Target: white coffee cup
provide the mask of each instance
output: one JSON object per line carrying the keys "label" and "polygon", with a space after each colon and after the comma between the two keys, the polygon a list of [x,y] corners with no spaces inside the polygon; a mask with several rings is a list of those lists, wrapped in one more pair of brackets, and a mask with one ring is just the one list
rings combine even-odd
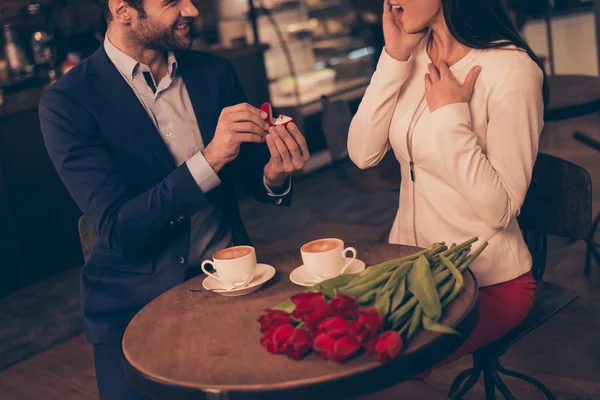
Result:
{"label": "white coffee cup", "polygon": [[[357,256],[356,249],[349,247],[345,248],[344,243],[341,239],[333,238],[325,238],[312,241],[305,244],[301,247],[301,254],[304,265],[310,275],[319,279],[329,279],[343,274],[354,261]],[[353,254],[351,260],[346,261],[346,255],[349,251]]]}
{"label": "white coffee cup", "polygon": [[[220,250],[213,255],[213,260],[206,260],[202,263],[201,268],[204,273],[218,280],[229,288],[234,288],[247,286],[254,278],[256,273],[257,260],[255,249],[250,246],[235,246]],[[212,265],[218,275],[208,272],[205,267],[208,264]]]}

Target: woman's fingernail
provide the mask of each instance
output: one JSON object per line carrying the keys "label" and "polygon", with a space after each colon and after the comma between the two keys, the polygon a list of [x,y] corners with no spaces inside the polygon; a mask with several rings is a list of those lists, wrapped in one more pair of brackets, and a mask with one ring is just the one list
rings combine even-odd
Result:
{"label": "woman's fingernail", "polygon": [[476,66],[475,71],[477,73],[479,73],[481,70],[482,69],[481,66]]}

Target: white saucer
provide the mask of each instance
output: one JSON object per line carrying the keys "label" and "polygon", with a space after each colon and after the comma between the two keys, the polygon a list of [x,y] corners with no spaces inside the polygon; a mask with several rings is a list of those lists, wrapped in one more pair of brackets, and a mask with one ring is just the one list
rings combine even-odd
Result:
{"label": "white saucer", "polygon": [[[301,286],[307,287],[311,287],[323,281],[322,279],[316,278],[309,274],[306,268],[302,265],[292,271],[290,275],[290,280],[294,283]],[[348,268],[344,274],[353,274],[358,273],[362,271],[366,268],[366,263],[358,259],[356,259]],[[347,262],[352,258],[346,258]]]}
{"label": "white saucer", "polygon": [[[251,293],[257,290],[261,287],[274,276],[276,272],[275,268],[269,265],[258,263],[255,277],[248,285],[240,288],[227,289],[225,285],[216,279],[210,276],[208,276],[204,279],[202,284],[205,289],[226,296],[240,296]],[[214,272],[217,276],[218,276],[218,273]]]}

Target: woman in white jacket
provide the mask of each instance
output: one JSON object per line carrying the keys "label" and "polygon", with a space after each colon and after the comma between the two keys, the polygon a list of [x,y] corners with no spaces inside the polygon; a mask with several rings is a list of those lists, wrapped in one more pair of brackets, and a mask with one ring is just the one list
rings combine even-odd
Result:
{"label": "woman in white jacket", "polygon": [[513,26],[499,0],[385,0],[383,18],[385,45],[373,77],[350,127],[348,145],[350,158],[360,169],[376,166],[391,148],[399,162],[402,176],[399,208],[390,235],[389,242],[425,247],[439,241],[458,243],[476,236],[480,242],[488,241],[489,245],[472,266],[480,287],[480,320],[473,334],[447,362],[454,360],[501,337],[516,327],[527,315],[534,299],[535,283],[531,274],[532,260],[516,220],[529,186],[543,123],[544,106],[547,90],[545,75],[538,60]]}

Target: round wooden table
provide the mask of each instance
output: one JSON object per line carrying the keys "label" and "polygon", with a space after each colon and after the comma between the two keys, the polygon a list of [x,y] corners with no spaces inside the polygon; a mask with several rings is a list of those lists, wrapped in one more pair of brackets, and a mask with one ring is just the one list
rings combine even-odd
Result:
{"label": "round wooden table", "polygon": [[[203,275],[183,283],[158,297],[135,316],[125,331],[122,342],[126,374],[135,387],[156,399],[300,399],[316,398],[329,399],[342,399],[378,391],[412,377],[428,369],[451,354],[472,331],[478,318],[477,283],[471,272],[465,273],[465,290],[446,310],[441,322],[458,330],[462,336],[436,334],[423,330],[411,340],[401,355],[391,363],[381,364],[373,357],[362,355],[344,364],[323,360],[312,353],[301,361],[294,361],[283,355],[272,355],[259,345],[260,335],[258,320],[264,309],[272,307],[305,289],[292,283],[289,279],[290,271],[302,264],[299,250],[257,256],[260,262],[270,264],[278,270],[276,276],[258,291],[241,297],[226,297],[210,292],[188,292],[189,288],[202,289]],[[358,258],[370,265],[417,252],[418,248],[389,244],[350,244],[358,250]]]}

